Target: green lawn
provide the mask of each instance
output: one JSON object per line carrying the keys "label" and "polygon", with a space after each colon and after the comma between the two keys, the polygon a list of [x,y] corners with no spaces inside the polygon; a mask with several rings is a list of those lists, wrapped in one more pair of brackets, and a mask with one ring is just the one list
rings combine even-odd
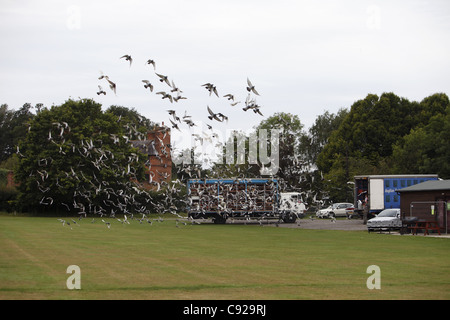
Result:
{"label": "green lawn", "polygon": [[[174,219],[149,224],[132,221],[130,225],[123,225],[114,219],[103,218],[111,223],[111,230],[98,217],[93,224],[90,218],[81,220],[79,225],[63,226],[56,218],[16,217],[3,214],[0,218],[0,299],[266,299],[450,299],[450,240],[420,236],[401,236],[353,231],[306,230],[253,225],[218,225],[210,224],[177,226]],[[66,270],[69,265],[78,265],[81,270],[81,290],[69,290],[66,286],[67,275]],[[381,290],[369,290],[365,283],[369,276],[366,272],[368,265],[378,265],[381,270]]]}

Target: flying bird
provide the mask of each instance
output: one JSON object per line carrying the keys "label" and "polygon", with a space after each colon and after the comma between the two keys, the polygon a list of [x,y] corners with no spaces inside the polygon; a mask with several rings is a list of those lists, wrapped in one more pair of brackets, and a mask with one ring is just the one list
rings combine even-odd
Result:
{"label": "flying bird", "polygon": [[131,56],[129,55],[125,55],[123,56],[119,59],[125,58],[125,60],[130,62],[130,66],[131,68],[132,60],[133,60]]}
{"label": "flying bird", "polygon": [[177,87],[173,81],[172,79],[171,84],[172,89],[171,92],[177,92],[182,93],[182,91]]}
{"label": "flying bird", "polygon": [[254,113],[257,113],[261,115],[262,117],[263,115],[260,110],[259,107],[256,107],[253,109]]}
{"label": "flying bird", "polygon": [[175,96],[177,97],[173,97],[173,99],[176,103],[177,102],[182,99],[186,99],[188,98],[180,95]]}
{"label": "flying bird", "polygon": [[154,89],[153,85],[148,81],[150,80],[142,80],[143,83],[145,83],[144,86],[144,88],[149,88],[152,93],[153,91],[153,87]]}
{"label": "flying bird", "polygon": [[221,113],[215,113],[211,110],[209,106],[207,106],[208,113],[211,114],[207,117],[211,120],[216,120],[220,122],[223,122],[224,120],[228,121],[228,117],[227,117]]}
{"label": "flying bird", "polygon": [[226,97],[229,101],[230,100],[234,101],[234,95],[230,94],[227,94],[222,97]]}
{"label": "flying bird", "polygon": [[255,87],[247,77],[247,83],[248,85],[246,89],[248,90],[246,91],[252,92],[257,95],[258,95],[260,94],[256,91]]}
{"label": "flying bird", "polygon": [[190,119],[183,119],[183,123],[184,121],[189,127],[196,126],[194,122]]}
{"label": "flying bird", "polygon": [[152,64],[154,68],[155,71],[156,69],[156,65],[154,60],[150,59],[148,60],[147,60],[146,64]]}
{"label": "flying bird", "polygon": [[160,94],[162,95],[162,99],[164,99],[168,98],[172,104],[173,100],[173,97],[169,94],[165,92],[161,91],[162,92],[158,92],[155,94]]}
{"label": "flying bird", "polygon": [[208,105],[207,108],[209,114],[211,114],[207,117],[211,120],[216,119],[214,120],[220,121],[220,120],[217,116],[217,114],[212,111]]}
{"label": "flying bird", "polygon": [[108,82],[112,91],[114,91],[115,95],[116,93],[116,84],[108,79],[107,80]]}
{"label": "flying bird", "polygon": [[106,79],[110,79],[109,78],[106,74],[105,76],[101,70],[100,72],[101,74],[99,78],[98,79],[100,80],[104,78]]}
{"label": "flying bird", "polygon": [[217,116],[220,117],[221,117],[221,121],[222,123],[225,119],[226,122],[228,122],[228,117],[221,113],[218,113]]}
{"label": "flying bird", "polygon": [[203,86],[209,91],[210,97],[213,92],[218,98],[219,96],[219,95],[217,91],[216,86],[212,85],[214,84],[208,83],[206,83],[201,86]]}
{"label": "flying bird", "polygon": [[159,78],[160,82],[166,82],[171,88],[171,85],[169,81],[167,76],[161,74],[155,73],[160,79]]}
{"label": "flying bird", "polygon": [[99,84],[98,86],[99,90],[97,93],[97,95],[101,95],[100,94],[106,95],[106,93]]}
{"label": "flying bird", "polygon": [[169,120],[172,124],[172,128],[174,128],[180,131],[181,131],[176,123],[174,122],[170,119]]}

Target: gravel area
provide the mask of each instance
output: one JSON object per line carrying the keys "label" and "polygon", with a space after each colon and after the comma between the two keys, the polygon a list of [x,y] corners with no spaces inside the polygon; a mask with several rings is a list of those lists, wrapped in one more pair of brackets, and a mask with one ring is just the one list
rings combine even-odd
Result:
{"label": "gravel area", "polygon": [[356,231],[367,231],[366,225],[364,225],[362,220],[357,219],[353,220],[345,219],[338,219],[333,222],[331,219],[316,219],[312,220],[308,218],[298,219],[295,224],[288,224],[283,223],[278,225],[281,227],[307,229],[337,230]]}
{"label": "gravel area", "polygon": [[[364,231],[368,233],[367,226],[363,224],[363,220],[359,219],[338,219],[333,222],[331,219],[318,219],[302,218],[304,219],[299,219],[294,223],[279,223],[277,227],[288,228],[305,229],[328,230],[358,231]],[[242,224],[251,225],[260,225],[264,227],[276,227],[277,225],[276,220],[265,220],[261,222],[254,220],[245,221],[245,220],[233,220],[228,219],[226,223],[229,224],[244,225]],[[446,238],[450,239],[450,234],[443,233],[440,235],[432,233],[426,237],[433,237]],[[400,235],[399,231],[392,231],[388,234],[396,235]],[[212,220],[207,220],[206,223],[213,223]],[[425,236],[421,233],[416,236]],[[411,236],[411,234],[406,234],[403,236]],[[375,233],[379,231],[374,231]]]}
{"label": "gravel area", "polygon": [[[229,224],[244,225],[242,224],[251,225],[257,225],[275,227],[278,225],[278,227],[288,228],[309,229],[336,230],[359,231],[367,231],[366,225],[363,225],[363,221],[360,219],[338,219],[333,222],[331,219],[318,219],[302,218],[304,219],[299,219],[294,223],[278,223],[277,225],[277,220],[265,220],[261,222],[257,220],[251,220],[247,221],[238,219],[234,220],[228,219],[226,223]],[[213,223],[212,220],[208,220],[208,223]]]}

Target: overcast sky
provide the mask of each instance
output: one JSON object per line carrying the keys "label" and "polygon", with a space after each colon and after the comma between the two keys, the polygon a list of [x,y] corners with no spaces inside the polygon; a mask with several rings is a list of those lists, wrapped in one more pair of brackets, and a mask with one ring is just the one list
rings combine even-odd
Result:
{"label": "overcast sky", "polygon": [[[181,116],[186,111],[194,120],[208,123],[206,105],[229,116],[228,128],[245,130],[258,124],[263,119],[280,111],[297,114],[307,129],[326,109],[334,113],[371,93],[391,92],[416,102],[438,91],[450,95],[450,2],[446,0],[346,1],[243,0],[145,1],[52,1],[0,0],[0,103],[17,110],[26,102],[33,104],[42,103],[48,107],[61,104],[69,98],[93,98],[106,108],[113,104],[132,108],[153,121],[169,123],[168,109],[176,109]],[[154,93],[171,89],[158,80],[152,67],[144,63],[150,58],[156,60],[156,72],[166,75],[183,91],[182,95],[188,98],[172,104]],[[246,96],[247,76],[261,95],[255,98],[265,117],[242,109]],[[98,80],[101,71],[117,84],[117,96],[110,90],[105,80]],[[210,95],[202,85],[207,82],[215,84],[221,98]],[[241,103],[233,107],[221,96],[232,92]],[[149,79],[156,87],[152,94],[143,87],[142,79]],[[98,84],[108,92],[106,96],[97,96]],[[125,54],[133,56],[132,65],[120,57]]]}

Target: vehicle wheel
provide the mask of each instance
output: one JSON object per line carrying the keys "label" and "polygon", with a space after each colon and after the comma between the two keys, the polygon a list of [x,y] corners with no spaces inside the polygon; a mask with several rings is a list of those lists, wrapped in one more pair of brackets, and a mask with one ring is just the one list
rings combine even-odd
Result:
{"label": "vehicle wheel", "polygon": [[290,213],[286,214],[283,218],[283,222],[288,223],[295,223],[296,219],[297,218],[295,214]]}
{"label": "vehicle wheel", "polygon": [[225,224],[226,222],[226,218],[225,218],[220,215],[216,215],[213,219],[214,224]]}

